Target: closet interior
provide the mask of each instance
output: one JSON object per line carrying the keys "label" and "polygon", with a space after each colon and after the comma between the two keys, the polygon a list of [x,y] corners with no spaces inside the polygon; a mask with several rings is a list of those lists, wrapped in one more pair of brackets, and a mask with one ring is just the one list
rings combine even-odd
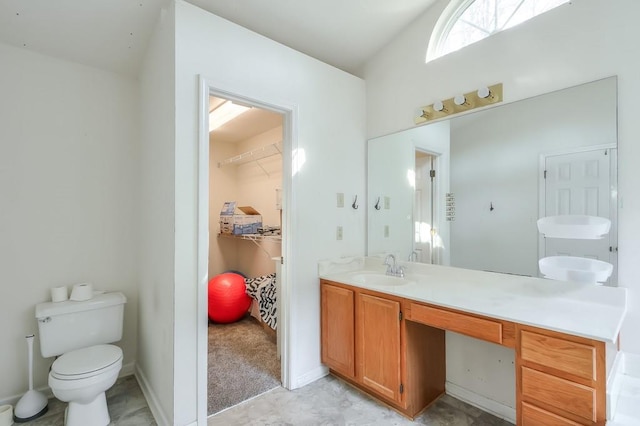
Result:
{"label": "closet interior", "polygon": [[282,229],[282,168],[283,116],[279,113],[217,97],[210,96],[209,171],[209,279],[214,280],[222,274],[236,274],[241,276],[252,303],[245,312],[243,304],[238,320],[220,322],[211,318],[212,302],[216,307],[217,299],[212,300],[211,280],[209,286],[208,394],[208,414],[211,415],[281,385],[280,357],[277,331],[279,270],[281,263]]}

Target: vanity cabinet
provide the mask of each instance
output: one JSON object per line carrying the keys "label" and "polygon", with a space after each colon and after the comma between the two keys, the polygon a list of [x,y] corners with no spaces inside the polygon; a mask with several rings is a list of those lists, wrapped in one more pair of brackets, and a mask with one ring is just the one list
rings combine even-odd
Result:
{"label": "vanity cabinet", "polygon": [[438,306],[321,279],[322,305],[322,360],[334,373],[411,418],[417,415],[444,393],[446,367],[444,333],[448,330],[511,348],[516,350],[516,419],[519,426],[563,425],[606,425],[606,383],[605,342],[598,341],[490,317]]}
{"label": "vanity cabinet", "polygon": [[358,380],[364,386],[374,391],[389,400],[402,405],[403,385],[401,379],[401,319],[401,309],[400,302],[367,294],[360,293],[357,298],[358,308],[358,315],[356,323],[358,372]]}
{"label": "vanity cabinet", "polygon": [[444,331],[414,323],[407,322],[403,316],[408,306],[405,300],[380,293],[321,279],[321,326],[322,362],[330,368],[331,372],[411,418],[417,415],[444,393],[445,370]]}
{"label": "vanity cabinet", "polygon": [[606,385],[605,344],[601,342],[528,326],[518,325],[516,355],[517,404],[522,408],[518,411],[518,424],[527,425],[551,424],[572,425],[604,425],[606,420]]}
{"label": "vanity cabinet", "polygon": [[343,287],[323,283],[321,287],[321,359],[323,363],[333,370],[348,378],[355,379],[355,318],[354,291]]}

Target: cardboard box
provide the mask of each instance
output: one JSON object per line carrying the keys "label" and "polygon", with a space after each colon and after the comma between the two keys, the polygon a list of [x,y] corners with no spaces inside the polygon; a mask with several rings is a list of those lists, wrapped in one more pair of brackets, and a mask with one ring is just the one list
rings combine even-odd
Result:
{"label": "cardboard box", "polygon": [[220,216],[220,232],[224,234],[242,235],[243,234],[258,234],[258,228],[262,228],[262,215],[251,206],[236,207],[236,201],[224,203]]}

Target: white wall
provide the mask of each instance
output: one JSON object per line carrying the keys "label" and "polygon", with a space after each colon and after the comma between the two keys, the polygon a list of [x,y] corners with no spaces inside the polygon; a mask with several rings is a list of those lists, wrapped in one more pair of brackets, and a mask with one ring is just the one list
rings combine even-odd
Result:
{"label": "white wall", "polygon": [[209,202],[209,258],[208,273],[210,277],[230,269],[237,269],[238,252],[237,247],[238,242],[230,238],[218,237],[220,231],[219,218],[219,213],[224,202],[236,200],[238,167],[232,166],[218,167],[218,163],[227,158],[237,155],[237,148],[235,144],[216,142],[215,133],[210,133],[209,190],[210,195]]}
{"label": "white wall", "polygon": [[[282,189],[283,167],[283,155],[275,155],[270,157],[260,160],[261,167],[255,162],[251,162],[238,166],[238,201],[240,206],[249,205],[261,213],[264,226],[280,226],[281,216],[281,211],[276,208],[276,188]],[[255,277],[275,272],[275,264],[270,258],[281,255],[281,242],[265,240],[260,242],[260,246],[248,241],[238,241],[238,269],[250,277]],[[239,153],[262,147],[272,143],[282,144],[283,136],[283,128],[279,126],[275,128],[241,142],[237,146]]]}
{"label": "white wall", "polygon": [[[368,234],[367,249],[370,256],[392,254],[396,256],[398,260],[406,260],[413,249],[413,232],[414,181],[411,175],[415,169],[415,149],[408,136],[404,134],[394,134],[371,140],[368,145],[368,196],[369,200],[368,221]],[[379,201],[380,210],[374,208]]]}
{"label": "white wall", "polygon": [[[415,150],[431,153],[435,156],[434,167],[436,171],[434,190],[435,203],[433,225],[436,231],[434,235],[434,263],[445,265],[449,265],[450,237],[450,224],[446,219],[445,197],[449,190],[450,136],[450,121],[441,121],[429,126],[423,126],[369,140],[368,145],[368,191],[369,201],[367,255],[377,255],[383,253],[395,253],[399,260],[406,260],[415,248],[414,235],[414,184],[408,178],[408,172],[415,172]],[[379,195],[384,193],[391,198],[390,209],[385,211],[382,194],[381,197],[381,208],[378,212],[373,208]],[[384,238],[384,226],[388,222],[390,226],[390,238]]]}
{"label": "white wall", "polygon": [[[282,188],[282,166],[283,156],[278,154],[258,161],[260,166],[255,162],[249,162],[238,166],[238,198],[239,206],[251,205],[261,213],[264,225],[278,226],[280,222],[280,212],[276,208],[276,188]],[[283,138],[283,128],[279,126],[241,142],[237,146],[238,154],[262,147],[272,143],[281,143]]]}
{"label": "white wall", "polygon": [[[0,255],[0,401],[15,403],[15,399],[27,390],[27,351],[24,335],[38,332],[34,314],[35,304],[49,300],[51,287],[90,281],[99,289],[123,291],[128,299],[125,311],[123,340],[119,344],[124,350],[124,365],[133,363],[136,357],[138,302],[136,269],[137,255],[134,220],[137,203],[136,169],[137,157],[138,90],[136,81],[122,76],[0,44]],[[34,354],[34,383],[36,388],[46,387],[48,371],[53,359],[42,359],[37,336]]]}
{"label": "white wall", "polygon": [[[304,151],[306,161],[292,179],[290,251],[285,253],[291,288],[292,306],[290,314],[293,319],[290,332],[290,356],[292,387],[298,387],[324,374],[320,361],[318,259],[362,254],[364,250],[365,221],[364,210],[340,209],[335,208],[335,192],[344,192],[347,200],[353,194],[363,195],[365,191],[365,110],[363,81],[179,0],[176,5],[176,256],[175,349],[175,424],[188,424],[196,419],[196,363],[198,278],[196,261],[197,217],[198,80],[200,73],[216,87],[247,98],[290,107],[293,111],[292,146],[300,152]],[[335,228],[341,224],[345,229],[343,241],[335,241]],[[292,154],[285,152],[285,164]]]}
{"label": "white wall", "polygon": [[[632,326],[640,321],[640,264],[637,260],[640,249],[640,194],[636,189],[640,183],[640,171],[636,165],[640,160],[640,144],[636,143],[640,128],[636,95],[640,92],[640,59],[636,53],[639,34],[636,18],[640,12],[640,3],[632,0],[610,2],[583,0],[564,5],[533,20],[426,64],[424,60],[431,30],[448,1],[440,0],[393,41],[365,66],[364,76],[367,83],[367,109],[368,137],[374,137],[412,127],[415,112],[418,107],[490,84],[503,81],[505,103],[517,100],[613,75],[618,75],[619,91],[618,107],[619,189],[622,198],[619,213],[619,284],[629,288],[629,310],[621,335],[621,346],[624,351],[640,354],[640,329]],[[468,349],[463,340],[448,350],[463,351]],[[488,353],[489,357],[500,357],[498,353]],[[482,363],[484,357],[478,356],[478,364]]]}
{"label": "white wall", "polygon": [[[179,286],[175,284],[174,252],[175,242],[175,179],[174,70],[175,65],[174,42],[174,13],[171,7],[163,11],[150,41],[140,74],[140,98],[141,108],[140,131],[141,157],[139,165],[140,205],[138,216],[140,242],[139,273],[139,288],[140,300],[139,315],[137,376],[158,424],[174,424],[171,420],[174,416],[174,293],[181,291]],[[175,392],[184,392],[178,387]]]}

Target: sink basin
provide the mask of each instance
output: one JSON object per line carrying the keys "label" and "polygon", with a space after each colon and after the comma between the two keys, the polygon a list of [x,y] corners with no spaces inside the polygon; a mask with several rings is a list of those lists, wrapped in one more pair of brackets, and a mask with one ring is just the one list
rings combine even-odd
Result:
{"label": "sink basin", "polygon": [[400,286],[408,284],[413,282],[404,278],[387,275],[383,273],[371,272],[356,272],[349,277],[356,283],[362,285],[380,287],[387,287]]}

